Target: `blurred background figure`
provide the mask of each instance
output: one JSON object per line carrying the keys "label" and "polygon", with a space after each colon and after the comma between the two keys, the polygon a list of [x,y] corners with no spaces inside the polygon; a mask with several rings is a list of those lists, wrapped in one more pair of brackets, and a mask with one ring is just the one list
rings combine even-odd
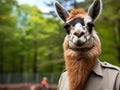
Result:
{"label": "blurred background figure", "polygon": [[35,85],[32,85],[30,88],[30,90],[35,90]]}
{"label": "blurred background figure", "polygon": [[41,89],[44,90],[48,90],[48,86],[47,77],[43,77],[42,81],[41,82]]}

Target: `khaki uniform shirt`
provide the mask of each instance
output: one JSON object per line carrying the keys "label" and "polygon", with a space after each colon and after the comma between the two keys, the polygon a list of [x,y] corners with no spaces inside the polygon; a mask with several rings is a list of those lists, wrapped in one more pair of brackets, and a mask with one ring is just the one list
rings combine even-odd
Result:
{"label": "khaki uniform shirt", "polygon": [[[106,62],[103,62],[103,63],[99,61],[98,62],[94,68],[93,67],[93,71],[86,84],[84,90],[120,90],[120,68],[117,67],[110,64]],[[66,71],[62,73],[60,79],[59,78],[58,90],[69,90],[68,78],[67,71]]]}

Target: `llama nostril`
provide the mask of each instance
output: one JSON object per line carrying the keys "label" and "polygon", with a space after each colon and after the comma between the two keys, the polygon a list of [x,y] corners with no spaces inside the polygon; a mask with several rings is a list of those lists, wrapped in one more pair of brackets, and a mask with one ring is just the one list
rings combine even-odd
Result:
{"label": "llama nostril", "polygon": [[81,32],[80,36],[84,35],[85,33],[86,32]]}
{"label": "llama nostril", "polygon": [[78,33],[74,32],[74,35],[77,36],[77,34]]}

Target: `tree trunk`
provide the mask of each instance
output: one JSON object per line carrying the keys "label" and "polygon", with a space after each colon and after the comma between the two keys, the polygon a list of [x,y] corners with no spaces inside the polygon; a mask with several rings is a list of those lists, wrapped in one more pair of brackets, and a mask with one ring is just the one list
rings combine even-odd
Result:
{"label": "tree trunk", "polygon": [[33,60],[34,58],[33,63],[33,67],[34,79],[35,83],[37,79],[36,75],[38,71],[37,68],[37,58],[38,54],[37,49],[38,49],[37,44],[37,38],[35,38],[34,45],[34,56]]}
{"label": "tree trunk", "polygon": [[24,67],[23,63],[24,65],[24,55],[21,55],[20,58],[20,80],[22,83],[23,79],[23,74],[24,70],[23,65]]}
{"label": "tree trunk", "polygon": [[120,24],[119,26],[120,22],[120,19],[117,19],[114,24],[114,33],[115,43],[118,54],[118,59],[120,63]]}
{"label": "tree trunk", "polygon": [[0,79],[0,83],[4,83],[3,75],[4,71],[3,72],[4,59],[4,42],[2,38],[0,41],[0,75],[1,73]]}
{"label": "tree trunk", "polygon": [[118,32],[118,44],[117,48],[118,52],[118,59],[120,63],[120,17],[118,20],[118,30],[117,28]]}
{"label": "tree trunk", "polygon": [[25,56],[23,52],[24,52],[25,48],[24,50],[24,46],[25,42],[24,44],[25,40],[24,37],[21,37],[21,41],[22,45],[21,46],[20,59],[20,70],[19,68],[20,72],[19,70],[20,76],[20,80],[22,83],[23,79],[24,68],[24,64],[23,66],[24,63],[24,60]]}

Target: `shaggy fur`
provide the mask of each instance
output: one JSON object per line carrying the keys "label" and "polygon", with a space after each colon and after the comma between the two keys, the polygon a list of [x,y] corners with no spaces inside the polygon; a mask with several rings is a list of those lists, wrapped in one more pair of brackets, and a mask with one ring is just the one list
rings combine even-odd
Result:
{"label": "shaggy fur", "polygon": [[92,69],[96,63],[97,59],[97,58],[100,54],[101,50],[101,47],[99,39],[96,33],[94,31],[93,36],[94,42],[94,46],[87,51],[84,51],[84,52],[80,50],[79,51],[75,51],[71,49],[70,48],[68,44],[67,35],[66,37],[63,44],[64,50],[64,55],[66,63],[66,68],[68,72],[69,86],[69,90],[83,90],[83,88],[92,70]]}
{"label": "shaggy fur", "polygon": [[68,20],[79,17],[79,18],[83,18],[83,16],[87,15],[85,11],[83,10],[85,9],[80,8],[78,9],[72,9],[70,13],[70,16],[66,19]]}

